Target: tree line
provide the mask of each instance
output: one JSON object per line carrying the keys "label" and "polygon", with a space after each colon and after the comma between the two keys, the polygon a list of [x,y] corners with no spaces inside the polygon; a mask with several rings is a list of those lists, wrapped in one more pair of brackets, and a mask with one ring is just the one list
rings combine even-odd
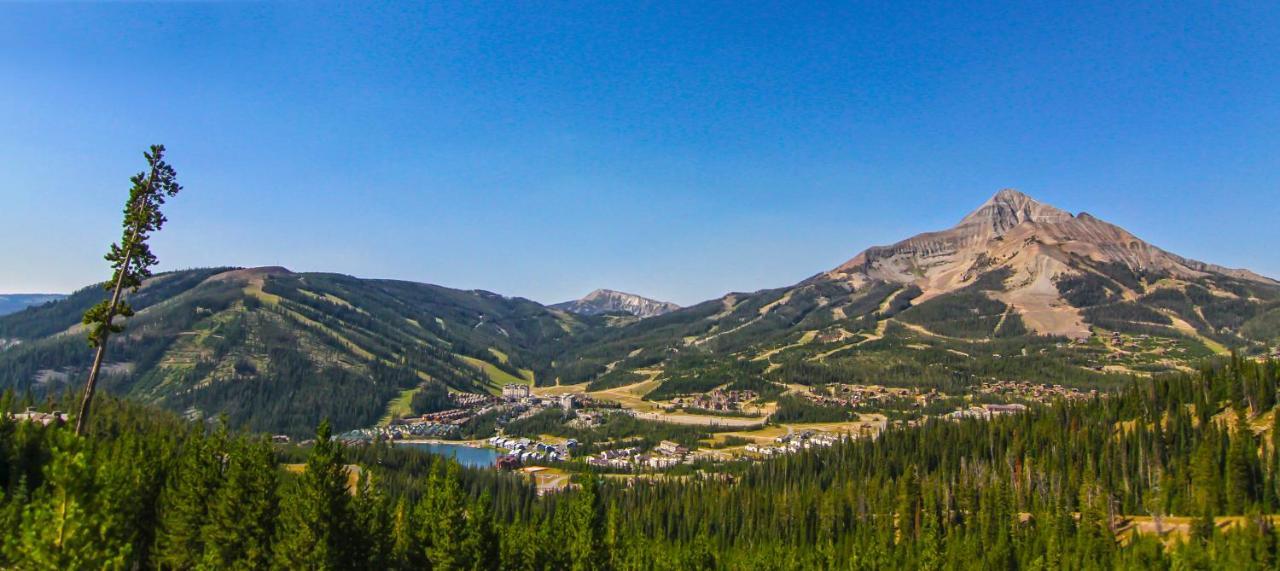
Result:
{"label": "tree line", "polygon": [[[1236,359],[1197,373],[1135,382],[1117,393],[1085,402],[1061,402],[993,420],[941,421],[891,429],[875,440],[862,440],[755,464],[737,464],[687,477],[625,480],[578,474],[573,491],[539,498],[521,476],[461,469],[454,462],[384,445],[346,449],[332,439],[326,422],[311,447],[280,449],[260,439],[110,399],[101,405],[88,437],[78,437],[66,426],[0,421],[1,567],[53,568],[584,569],[917,569],[1272,568],[1277,562],[1277,533],[1269,517],[1280,505],[1280,422],[1274,414],[1280,367]],[[1137,515],[1172,523],[1174,517],[1194,518],[1186,536],[1120,533],[1124,519]],[[1222,530],[1216,517],[1241,516],[1241,524]],[[25,405],[9,393],[0,405],[12,410]]]}

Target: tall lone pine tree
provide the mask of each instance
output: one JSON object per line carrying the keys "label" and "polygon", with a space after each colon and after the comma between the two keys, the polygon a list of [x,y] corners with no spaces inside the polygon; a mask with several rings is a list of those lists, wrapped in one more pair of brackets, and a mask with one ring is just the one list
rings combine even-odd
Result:
{"label": "tall lone pine tree", "polygon": [[82,321],[89,329],[88,342],[97,350],[86,384],[76,426],[76,435],[83,435],[87,427],[87,423],[99,373],[105,358],[108,336],[123,331],[123,326],[113,322],[116,317],[128,317],[134,315],[131,306],[121,298],[126,288],[136,292],[143,280],[151,276],[150,268],[158,262],[147,244],[151,232],[160,230],[166,220],[160,209],[167,197],[175,196],[182,188],[176,181],[176,171],[163,160],[164,145],[152,145],[144,155],[150,172],[141,172],[130,178],[133,185],[124,209],[122,241],[113,245],[105,258],[113,267],[113,277],[104,285],[111,293],[111,298],[96,305],[85,313]]}

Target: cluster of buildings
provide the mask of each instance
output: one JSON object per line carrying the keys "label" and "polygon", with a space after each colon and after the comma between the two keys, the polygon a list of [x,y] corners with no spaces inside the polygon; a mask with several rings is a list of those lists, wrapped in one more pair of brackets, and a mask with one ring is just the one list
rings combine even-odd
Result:
{"label": "cluster of buildings", "polygon": [[605,412],[584,412],[578,413],[568,424],[576,428],[587,429],[598,427],[604,423]]}
{"label": "cluster of buildings", "polygon": [[508,419],[532,414],[548,407],[564,407],[571,410],[581,397],[575,395],[541,398],[531,396],[527,385],[511,384],[503,387],[503,398],[477,394],[454,393],[449,396],[455,408],[426,414],[416,417],[394,419],[388,426],[356,430],[342,436],[362,440],[394,440],[428,438],[450,439],[458,437],[462,425],[476,416],[503,409],[509,413]]}
{"label": "cluster of buildings", "polygon": [[551,396],[537,396],[533,395],[529,386],[521,384],[507,384],[502,387],[502,399],[505,403],[515,405],[523,405],[534,408],[547,408],[558,407],[567,410],[598,405],[595,401],[583,394],[573,393]]}
{"label": "cluster of buildings", "polygon": [[502,387],[502,399],[509,401],[518,401],[530,397],[531,393],[531,389],[528,385],[520,384],[507,384]]}
{"label": "cluster of buildings", "polygon": [[986,404],[962,409],[946,414],[944,418],[955,420],[970,418],[975,418],[987,420],[1000,415],[1021,413],[1026,411],[1028,407],[1026,405],[1015,403],[1009,404]]}
{"label": "cluster of buildings", "polygon": [[499,399],[487,395],[464,393],[453,393],[449,395],[451,400],[457,407],[464,409],[469,409],[483,407],[487,405],[495,404]]}
{"label": "cluster of buildings", "polygon": [[977,394],[997,396],[1007,400],[1015,400],[1041,402],[1048,402],[1059,399],[1076,400],[1082,400],[1087,399],[1097,394],[1097,390],[1093,389],[1087,392],[1057,384],[1005,381],[983,383],[977,390]]}
{"label": "cluster of buildings", "polygon": [[672,467],[690,459],[689,449],[677,443],[664,440],[655,447],[648,453],[642,453],[640,447],[632,447],[603,451],[586,459],[587,464],[595,467],[631,471],[649,469],[659,470]]}
{"label": "cluster of buildings", "polygon": [[587,458],[586,462],[590,465],[598,467],[603,467],[619,469],[631,469],[634,465],[633,458],[638,457],[641,452],[640,448],[636,447],[623,448],[603,451],[596,455]]}
{"label": "cluster of buildings", "polygon": [[459,437],[460,429],[459,424],[451,424],[427,422],[401,422],[383,426],[352,430],[337,436],[339,440],[349,443],[378,441],[383,440],[442,439],[451,439]]}
{"label": "cluster of buildings", "polygon": [[[581,394],[570,394],[540,397],[533,395],[528,384],[509,384],[502,387],[502,397],[475,394],[453,393],[450,398],[454,408],[413,417],[394,419],[386,426],[354,430],[340,436],[352,442],[359,441],[419,439],[455,439],[462,431],[462,426],[475,417],[499,411],[498,424],[502,425],[513,419],[528,417],[548,408],[571,410],[588,406],[595,407],[608,406]],[[599,424],[599,413],[581,415],[588,426]],[[552,451],[540,451],[550,459],[564,459],[567,455],[560,458],[550,458]]]}
{"label": "cluster of buildings", "polygon": [[745,448],[746,452],[763,456],[771,456],[795,453],[817,447],[829,447],[850,437],[848,435],[820,432],[809,430],[804,430],[775,438],[775,445],[763,445],[756,443],[748,444]]}
{"label": "cluster of buildings", "polygon": [[455,408],[436,412],[426,413],[416,417],[394,419],[386,426],[353,430],[339,437],[351,441],[422,439],[455,439],[461,431],[461,426],[477,415],[486,413],[502,405],[500,399],[485,395],[454,393],[449,396]]}
{"label": "cluster of buildings", "polygon": [[495,436],[488,439],[489,445],[501,449],[507,450],[508,454],[499,459],[499,467],[514,467],[536,461],[568,461],[571,457],[571,449],[577,447],[578,442],[572,438],[561,444],[554,444],[531,439],[499,436]]}
{"label": "cluster of buildings", "polygon": [[24,412],[13,414],[7,414],[8,418],[16,422],[26,422],[38,424],[45,426],[52,424],[65,424],[68,418],[67,414],[56,410],[49,413],[39,412],[33,407],[27,407]]}
{"label": "cluster of buildings", "polygon": [[893,400],[918,396],[919,389],[893,388],[865,385],[833,384],[828,386],[829,394],[824,394],[811,391],[803,394],[808,398],[818,404],[829,406],[855,407],[869,404],[886,403]]}
{"label": "cluster of buildings", "polygon": [[737,412],[741,410],[743,404],[753,401],[759,397],[755,391],[747,390],[726,390],[716,389],[710,392],[687,398],[677,398],[672,400],[673,404],[682,406],[686,408],[693,408],[711,411],[726,412]]}
{"label": "cluster of buildings", "polygon": [[1110,345],[1111,351],[1105,358],[1110,361],[1124,361],[1136,354],[1146,352],[1158,355],[1167,355],[1171,353],[1185,353],[1186,349],[1178,346],[1177,340],[1167,338],[1155,337],[1145,334],[1140,334],[1132,337],[1124,336],[1117,332],[1113,332],[1110,337]]}
{"label": "cluster of buildings", "polygon": [[408,424],[459,424],[470,418],[472,415],[470,411],[466,409],[450,409],[448,410],[424,414],[417,418],[405,419],[401,422]]}

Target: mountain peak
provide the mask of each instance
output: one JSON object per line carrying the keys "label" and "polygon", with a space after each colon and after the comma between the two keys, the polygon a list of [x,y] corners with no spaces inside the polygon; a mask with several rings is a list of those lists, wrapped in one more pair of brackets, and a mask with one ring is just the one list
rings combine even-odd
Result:
{"label": "mountain peak", "polygon": [[[1066,301],[1058,284],[1065,278],[1086,280],[1121,267],[1132,276],[1157,275],[1192,281],[1215,275],[1265,284],[1277,283],[1249,271],[1226,268],[1180,257],[1145,242],[1122,228],[1085,213],[1076,215],[1034,199],[1018,190],[1003,188],[950,229],[920,234],[891,245],[869,248],[825,276],[845,281],[855,288],[870,282],[909,284],[919,288],[921,302],[968,286],[981,276],[999,269],[1005,277],[991,295],[1018,311],[1028,328],[1039,333],[1085,338],[1090,332],[1081,312]],[[1145,290],[1143,285],[1132,281],[1111,283],[1113,294],[1136,296]]]}
{"label": "mountain peak", "polygon": [[673,303],[654,300],[639,295],[602,288],[594,290],[582,298],[575,300],[552,305],[552,307],[575,313],[586,315],[594,315],[615,312],[625,312],[642,318],[658,316],[681,308]]}
{"label": "mountain peak", "polygon": [[1003,188],[996,192],[989,201],[998,201],[1003,200],[1008,201],[1025,200],[1035,202],[1030,196],[1014,188]]}
{"label": "mountain peak", "polygon": [[1042,203],[1015,189],[1006,188],[1000,190],[977,209],[962,219],[958,227],[971,227],[980,233],[998,236],[1026,221],[1037,222],[1060,222],[1073,218],[1072,214],[1048,204]]}

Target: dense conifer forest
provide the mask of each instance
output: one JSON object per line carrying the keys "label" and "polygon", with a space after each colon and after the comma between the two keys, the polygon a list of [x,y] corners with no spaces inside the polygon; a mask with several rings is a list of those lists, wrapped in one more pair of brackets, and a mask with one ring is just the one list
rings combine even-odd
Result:
{"label": "dense conifer forest", "polygon": [[[519,475],[462,469],[452,461],[385,445],[343,448],[322,424],[313,446],[280,448],[252,435],[231,433],[213,423],[192,423],[140,404],[105,399],[87,437],[77,438],[67,426],[0,421],[0,518],[3,535],[0,566],[21,568],[606,569],[938,569],[1271,568],[1277,564],[1277,534],[1270,516],[1280,505],[1280,416],[1274,414],[1280,366],[1237,359],[1192,374],[1137,381],[1112,395],[1036,408],[1025,414],[959,422],[933,420],[889,430],[876,440],[859,440],[762,463],[732,465],[720,472],[665,478],[625,479],[580,473],[574,491],[539,498]],[[11,411],[29,404],[9,393],[2,404]]]}

